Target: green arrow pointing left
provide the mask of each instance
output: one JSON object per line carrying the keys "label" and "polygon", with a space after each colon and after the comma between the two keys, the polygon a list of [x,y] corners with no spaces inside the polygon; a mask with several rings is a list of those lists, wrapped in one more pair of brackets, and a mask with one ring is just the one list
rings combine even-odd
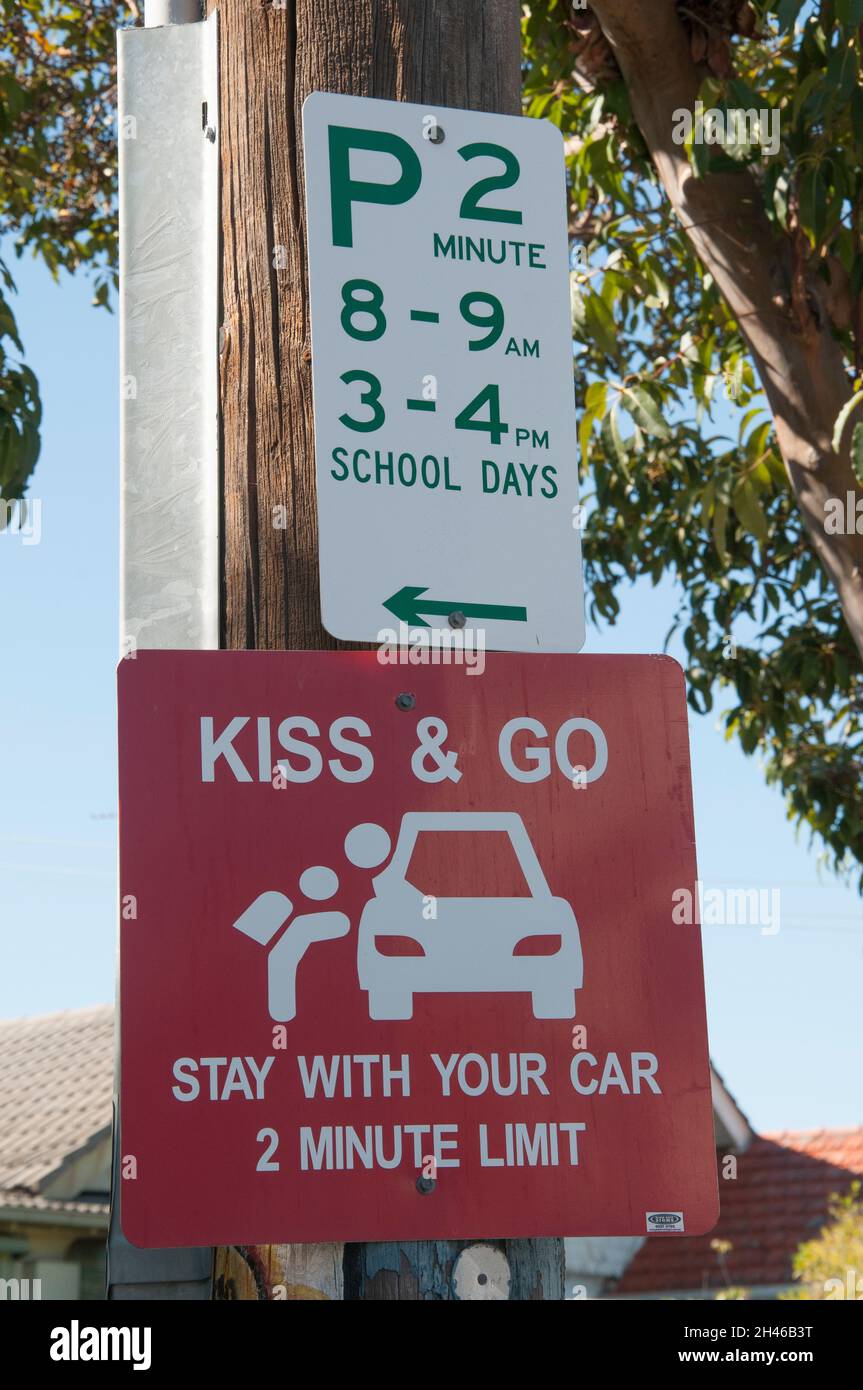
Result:
{"label": "green arrow pointing left", "polygon": [[382,605],[403,623],[415,626],[430,626],[420,614],[449,617],[453,612],[461,612],[465,617],[523,622],[527,622],[527,611],[526,607],[489,604],[481,604],[452,601],[448,602],[421,598],[427,591],[427,587],[404,586],[388,599]]}

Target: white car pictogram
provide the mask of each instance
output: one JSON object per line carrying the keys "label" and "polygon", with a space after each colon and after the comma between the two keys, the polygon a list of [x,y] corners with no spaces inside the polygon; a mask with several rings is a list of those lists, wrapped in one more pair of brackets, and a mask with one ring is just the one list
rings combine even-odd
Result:
{"label": "white car pictogram", "polygon": [[[365,904],[360,921],[357,958],[360,987],[368,992],[370,1018],[378,1020],[411,1019],[415,993],[530,992],[535,1018],[574,1018],[577,991],[583,984],[583,961],[578,925],[569,901],[552,896],[520,815],[513,813],[443,812],[404,814],[395,850],[389,863],[373,880],[374,896]],[[430,898],[406,878],[419,835],[443,836],[453,832],[496,832],[508,838],[530,894],[517,897],[435,897],[434,917],[427,920],[423,910]],[[443,837],[438,852],[444,863],[447,847]]]}

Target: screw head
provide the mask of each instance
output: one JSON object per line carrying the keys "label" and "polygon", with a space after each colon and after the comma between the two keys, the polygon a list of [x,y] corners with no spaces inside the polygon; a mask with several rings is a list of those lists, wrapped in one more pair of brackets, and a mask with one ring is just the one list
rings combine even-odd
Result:
{"label": "screw head", "polygon": [[436,1180],[421,1175],[417,1180],[416,1185],[417,1191],[422,1195],[427,1195],[434,1191],[436,1184]]}
{"label": "screw head", "polygon": [[403,692],[396,697],[395,704],[401,710],[410,710],[414,708],[416,704],[416,699],[415,695],[409,692]]}
{"label": "screw head", "polygon": [[461,629],[465,628],[467,620],[465,614],[459,610],[455,610],[448,615],[448,622],[451,628],[456,629]]}
{"label": "screw head", "polygon": [[429,142],[438,145],[444,142],[445,138],[445,133],[443,129],[440,125],[436,124],[430,131],[428,136]]}

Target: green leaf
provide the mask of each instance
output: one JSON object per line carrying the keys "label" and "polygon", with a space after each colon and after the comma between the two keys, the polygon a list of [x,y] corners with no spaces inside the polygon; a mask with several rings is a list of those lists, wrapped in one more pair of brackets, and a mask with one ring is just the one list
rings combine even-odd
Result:
{"label": "green leaf", "polygon": [[836,18],[846,31],[852,29],[863,23],[863,0],[836,0]]}
{"label": "green leaf", "polygon": [[593,293],[587,297],[585,307],[585,323],[589,334],[607,355],[615,359],[618,355],[619,347],[616,325],[613,314],[604,301],[597,294]]}
{"label": "green leaf", "polygon": [[622,475],[628,482],[630,478],[630,473],[626,448],[619,429],[618,414],[618,407],[614,406],[603,422],[602,431],[603,442],[607,452],[615,461]]}
{"label": "green leaf", "polygon": [[799,119],[800,113],[807,99],[818,83],[823,82],[824,74],[822,69],[816,68],[807,75],[795,90],[792,102],[792,118],[795,126]]}
{"label": "green leaf", "polygon": [[751,433],[746,443],[746,449],[747,457],[753,462],[761,457],[765,450],[773,427],[772,420],[767,420],[755,428]]}
{"label": "green leaf", "polygon": [[820,244],[826,229],[827,187],[823,163],[807,167],[800,182],[799,200],[800,204],[800,217],[804,230],[809,233],[813,246]]}
{"label": "green leaf", "polygon": [[579,443],[582,462],[586,462],[588,457],[590,438],[594,421],[604,415],[606,394],[606,383],[592,383],[588,388],[586,395],[586,408],[579,425]]}
{"label": "green leaf", "polygon": [[858,482],[863,486],[863,423],[858,423],[853,430],[851,448],[851,460],[853,469]]}
{"label": "green leaf", "polygon": [[663,439],[671,439],[672,433],[654,400],[643,387],[625,388],[621,389],[626,398],[623,402],[624,407],[638,425],[649,435]]}
{"label": "green leaf", "polygon": [[31,99],[30,93],[16,79],[11,73],[0,74],[0,107],[5,107],[14,121],[26,107]]}
{"label": "green leaf", "polygon": [[747,411],[739,424],[738,442],[742,444],[746,430],[753,420],[763,413],[762,407],[756,406]]}
{"label": "green leaf", "polygon": [[850,104],[852,127],[855,144],[858,150],[863,149],[863,90],[856,86],[851,96]]}
{"label": "green leaf", "polygon": [[713,516],[713,534],[715,546],[723,564],[727,566],[729,557],[726,542],[726,531],[728,515],[728,505],[723,501],[717,501]]}
{"label": "green leaf", "polygon": [[839,45],[831,54],[827,70],[827,84],[832,105],[836,108],[843,108],[847,103],[855,86],[858,70],[857,54],[853,41],[849,40]]}
{"label": "green leaf", "polygon": [[840,451],[842,437],[848,420],[855,409],[863,400],[863,390],[855,393],[843,407],[835,421],[832,443],[832,448],[836,454]]}
{"label": "green leaf", "polygon": [[574,336],[580,340],[585,337],[586,323],[585,299],[577,283],[575,275],[570,276],[570,296],[572,331]]}
{"label": "green leaf", "polygon": [[669,283],[661,271],[658,265],[651,264],[648,271],[655,287],[655,299],[659,306],[663,308],[667,307],[669,303],[671,294]]}
{"label": "green leaf", "polygon": [[777,18],[780,29],[785,32],[791,30],[803,5],[803,0],[781,0],[777,12]]}
{"label": "green leaf", "polygon": [[746,478],[736,488],[732,499],[734,510],[747,532],[755,537],[762,546],[766,544],[768,537],[768,529],[766,519],[760,501],[750,480]]}
{"label": "green leaf", "polygon": [[607,391],[607,384],[604,382],[594,382],[587,389],[585,400],[586,406],[588,410],[598,415],[604,414]]}
{"label": "green leaf", "polygon": [[[726,85],[726,105],[728,111],[734,110],[744,112],[769,110],[770,102],[761,94],[757,92],[744,80],[738,77],[730,80]],[[726,140],[729,132],[728,122],[726,122]]]}

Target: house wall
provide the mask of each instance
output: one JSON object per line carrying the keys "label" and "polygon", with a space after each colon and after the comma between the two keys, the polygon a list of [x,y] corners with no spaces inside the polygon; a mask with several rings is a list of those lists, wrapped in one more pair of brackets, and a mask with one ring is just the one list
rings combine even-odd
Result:
{"label": "house wall", "polygon": [[50,1300],[69,1299],[100,1299],[105,1297],[105,1249],[106,1231],[96,1223],[85,1228],[36,1223],[0,1221],[0,1282],[0,1300],[19,1298]]}
{"label": "house wall", "polygon": [[[566,1280],[566,1297],[570,1299],[574,1297],[596,1298],[605,1294],[621,1276],[643,1243],[644,1237],[587,1237],[565,1238]],[[577,1291],[584,1287],[584,1295]]]}
{"label": "house wall", "polygon": [[57,1176],[42,1185],[39,1192],[43,1196],[59,1199],[77,1198],[83,1193],[110,1193],[111,1144],[110,1136],[106,1136],[88,1151],[67,1164]]}
{"label": "house wall", "polygon": [[[0,1299],[24,1298],[93,1300],[105,1298],[105,1245],[107,1234],[107,1216],[66,1222],[61,1214],[51,1218],[37,1212],[31,1221],[24,1215],[15,1220],[4,1220],[0,1211],[0,1282]],[[108,1194],[110,1190],[110,1139],[106,1137],[88,1151],[68,1164],[56,1178],[42,1187],[39,1195],[54,1200],[79,1198],[84,1194]]]}

